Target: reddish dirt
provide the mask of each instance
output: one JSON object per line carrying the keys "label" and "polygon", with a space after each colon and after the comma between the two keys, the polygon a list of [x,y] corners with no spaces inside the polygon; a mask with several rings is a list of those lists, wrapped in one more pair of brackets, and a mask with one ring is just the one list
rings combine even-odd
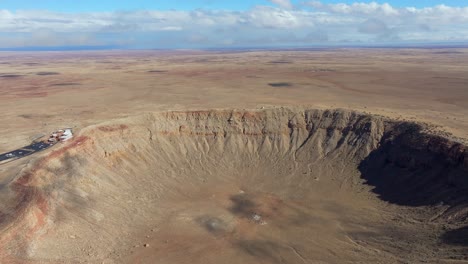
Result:
{"label": "reddish dirt", "polygon": [[98,127],[99,130],[105,132],[113,132],[117,131],[122,130],[122,131],[128,129],[128,126],[123,124],[119,125],[111,126],[102,126]]}
{"label": "reddish dirt", "polygon": [[[15,205],[11,209],[8,215],[4,214],[0,216],[2,220],[2,236],[0,240],[0,257],[9,263],[16,263],[10,258],[12,249],[21,254],[25,254],[27,248],[25,248],[29,242],[37,238],[38,232],[42,230],[46,224],[46,220],[50,211],[49,198],[38,185],[38,181],[39,173],[50,160],[56,159],[60,159],[63,154],[87,142],[89,138],[85,136],[80,136],[73,139],[61,148],[52,152],[35,163],[33,167],[13,182],[10,187],[15,195],[14,201]],[[35,224],[30,224],[32,220]]]}

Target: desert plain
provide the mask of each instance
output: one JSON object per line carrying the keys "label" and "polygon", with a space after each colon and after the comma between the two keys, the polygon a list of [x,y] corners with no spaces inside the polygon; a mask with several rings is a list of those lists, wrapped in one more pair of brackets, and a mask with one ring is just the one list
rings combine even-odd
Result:
{"label": "desert plain", "polygon": [[0,154],[28,145],[35,136],[66,127],[73,127],[75,138],[39,153],[0,166],[0,257],[3,263],[468,263],[468,48],[432,48],[344,49],[204,51],[189,50],[167,51],[0,52]]}

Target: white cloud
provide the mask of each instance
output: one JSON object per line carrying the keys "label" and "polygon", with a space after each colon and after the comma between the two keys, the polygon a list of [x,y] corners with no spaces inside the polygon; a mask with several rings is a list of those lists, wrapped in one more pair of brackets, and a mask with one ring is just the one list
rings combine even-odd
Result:
{"label": "white cloud", "polygon": [[387,25],[383,22],[381,20],[375,19],[369,19],[359,25],[358,30],[359,32],[369,34],[384,34],[389,30]]}
{"label": "white cloud", "polygon": [[364,14],[368,15],[373,14],[382,14],[387,16],[392,15],[398,15],[399,13],[398,9],[394,8],[387,3],[381,4],[375,3],[377,2],[365,3],[358,2],[351,4],[340,3],[334,4],[324,4],[319,1],[312,1],[307,4],[311,6],[318,9],[323,10],[334,13],[349,14]]}
{"label": "white cloud", "polygon": [[267,7],[257,7],[257,8],[247,13],[243,16],[243,20],[250,25],[255,27],[274,28],[291,29],[308,26],[313,26],[313,22],[305,17],[303,13],[273,8]]}
{"label": "white cloud", "polygon": [[65,13],[46,11],[22,11],[0,10],[0,47],[71,45],[129,45],[133,47],[151,48],[155,47],[174,48],[234,45],[258,45],[262,46],[275,45],[304,45],[316,43],[359,43],[425,41],[468,41],[468,7],[452,7],[441,5],[424,8],[405,7],[397,8],[387,4],[372,3],[328,4],[317,1],[308,2],[301,8],[292,6],[290,1],[271,0],[279,7],[258,6],[246,11],[209,10],[179,11],[175,10],[163,11],[157,10],[109,12]]}

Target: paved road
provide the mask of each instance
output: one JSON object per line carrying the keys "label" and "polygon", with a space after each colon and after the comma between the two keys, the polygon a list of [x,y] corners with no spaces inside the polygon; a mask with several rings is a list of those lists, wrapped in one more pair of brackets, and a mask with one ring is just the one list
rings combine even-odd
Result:
{"label": "paved road", "polygon": [[6,162],[10,160],[13,160],[21,158],[46,149],[52,146],[53,144],[46,143],[42,142],[38,142],[10,152],[6,153],[0,154],[0,163]]}

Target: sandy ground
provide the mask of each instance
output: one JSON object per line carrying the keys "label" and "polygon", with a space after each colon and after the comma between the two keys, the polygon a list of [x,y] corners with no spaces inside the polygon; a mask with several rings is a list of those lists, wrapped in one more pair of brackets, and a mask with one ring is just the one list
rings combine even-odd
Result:
{"label": "sandy ground", "polygon": [[299,105],[316,108],[349,108],[404,119],[429,122],[460,138],[468,138],[468,77],[468,49],[422,49],[368,50],[344,49],[325,51],[302,51],[219,53],[194,52],[151,52],[133,51],[49,53],[0,53],[0,109],[3,118],[0,127],[0,153],[29,143],[29,138],[38,133],[47,133],[60,126],[75,126],[79,128],[105,120],[156,110],[224,108],[253,108],[271,105],[295,106]]}
{"label": "sandy ground", "polygon": [[[262,109],[344,108],[405,120],[429,123],[431,130],[462,143],[468,138],[468,54],[466,49],[342,49],[315,51],[197,52],[127,51],[51,53],[0,53],[0,109],[2,113],[0,153],[26,145],[38,134],[64,127],[74,127],[77,137],[74,141],[0,167],[0,198],[5,201],[20,201],[17,206],[2,202],[0,211],[19,213],[23,218],[15,223],[14,214],[1,213],[4,235],[0,236],[0,256],[11,263],[156,263],[222,263],[467,263],[466,240],[449,245],[440,241],[440,236],[450,229],[460,227],[441,218],[449,207],[403,206],[383,201],[360,179],[357,162],[377,146],[383,123],[378,118],[365,140],[355,142],[359,134],[347,133],[339,124],[343,123],[352,130],[360,125],[345,118],[323,118],[323,129],[308,139],[307,125],[289,122],[297,116],[285,110],[255,114]],[[162,111],[212,108],[233,109],[253,109],[233,120],[224,113],[212,115],[208,112],[188,112],[189,116],[162,118],[149,113]],[[238,121],[242,129],[225,133],[221,142],[212,138],[213,132],[232,123]],[[280,129],[272,129],[271,144],[259,140],[269,133],[255,124],[260,121]],[[347,144],[362,146],[358,157],[345,156],[356,151]],[[289,134],[290,127],[298,127],[297,135]],[[13,199],[8,188],[21,195]],[[466,233],[462,227],[455,237]],[[22,207],[21,201],[35,205]],[[213,121],[202,122],[208,115]]]}

